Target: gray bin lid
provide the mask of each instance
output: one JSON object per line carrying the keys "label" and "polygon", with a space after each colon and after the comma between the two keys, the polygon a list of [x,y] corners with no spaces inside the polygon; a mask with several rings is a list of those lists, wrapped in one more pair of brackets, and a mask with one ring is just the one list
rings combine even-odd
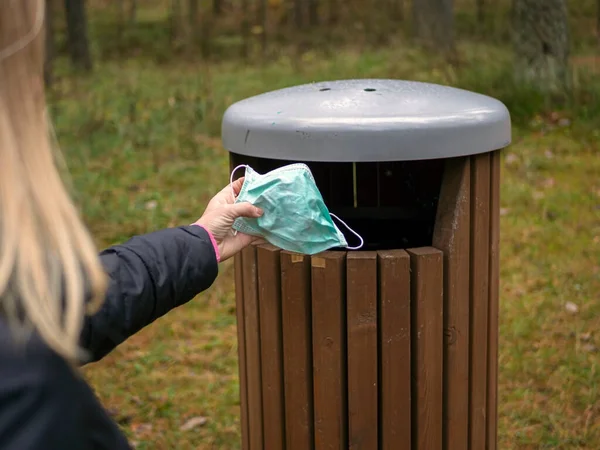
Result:
{"label": "gray bin lid", "polygon": [[511,141],[510,115],[504,104],[490,97],[456,88],[421,82],[375,79],[358,79],[313,83],[269,92],[240,101],[230,106],[225,113],[222,124],[222,143],[228,151],[242,155],[283,160],[337,162],[397,161],[445,158],[482,153],[506,147]]}

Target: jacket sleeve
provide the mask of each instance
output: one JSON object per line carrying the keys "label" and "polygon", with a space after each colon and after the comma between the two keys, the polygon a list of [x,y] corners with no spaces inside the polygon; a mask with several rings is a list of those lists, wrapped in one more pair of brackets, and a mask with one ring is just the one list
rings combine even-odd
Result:
{"label": "jacket sleeve", "polygon": [[86,318],[81,337],[81,344],[89,353],[89,359],[82,363],[93,362],[99,360],[128,338],[172,309],[187,302],[212,285],[218,273],[217,257],[209,232],[198,226],[192,225],[183,227],[165,229],[157,232],[135,237],[123,244],[112,247],[102,252],[100,256],[103,265],[109,277],[109,283],[105,303],[97,313]]}

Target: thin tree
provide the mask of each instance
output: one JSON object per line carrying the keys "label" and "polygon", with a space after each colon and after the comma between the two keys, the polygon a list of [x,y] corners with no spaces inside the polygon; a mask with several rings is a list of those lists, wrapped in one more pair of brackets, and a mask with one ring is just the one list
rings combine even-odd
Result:
{"label": "thin tree", "polygon": [[430,48],[438,51],[449,56],[454,53],[454,31],[453,0],[413,0],[413,33],[418,42]]}
{"label": "thin tree", "polygon": [[65,6],[67,29],[67,36],[69,53],[73,64],[77,68],[86,71],[91,71],[93,67],[88,37],[87,18],[85,4],[85,0],[65,0]]}
{"label": "thin tree", "polygon": [[476,17],[478,26],[481,27],[484,23],[486,15],[485,6],[485,0],[476,0]]}
{"label": "thin tree", "polygon": [[219,16],[222,14],[223,10],[222,5],[222,1],[220,0],[213,0],[213,13],[215,16]]}
{"label": "thin tree", "polygon": [[137,0],[130,0],[129,11],[129,23],[131,24],[135,23],[137,15]]}
{"label": "thin tree", "polygon": [[190,33],[190,39],[193,43],[197,41],[198,35],[198,21],[199,5],[198,0],[189,0],[188,5],[188,14]]}
{"label": "thin tree", "polygon": [[189,6],[188,10],[190,31],[190,44],[199,44],[201,53],[204,58],[209,58],[211,54],[211,13],[209,8],[205,8],[201,11],[199,0],[189,0]]}
{"label": "thin tree", "polygon": [[182,9],[181,0],[171,0],[171,5],[169,19],[169,28],[171,41],[174,42],[180,38],[181,34],[182,24],[181,25]]}
{"label": "thin tree", "polygon": [[565,0],[514,0],[513,9],[515,67],[517,76],[519,80],[547,91],[565,91],[568,86],[568,81],[570,42],[567,9]]}
{"label": "thin tree", "polygon": [[318,26],[319,21],[318,10],[318,0],[308,0],[308,17],[309,25],[313,27]]}
{"label": "thin tree", "polygon": [[244,59],[248,57],[248,44],[250,31],[248,13],[249,15],[248,6],[248,0],[241,0],[241,16],[242,14],[241,23],[241,32],[242,40],[241,51],[241,55]]}
{"label": "thin tree", "polygon": [[267,0],[257,0],[258,3],[256,23],[258,27],[260,43],[263,54],[267,53],[266,52],[267,44]]}
{"label": "thin tree", "polygon": [[304,0],[294,0],[294,22],[296,26],[297,30],[303,28],[304,24],[304,7],[303,9],[304,4]]}
{"label": "thin tree", "polygon": [[339,9],[340,5],[338,1],[339,0],[328,0],[328,21],[329,25],[332,25],[337,24],[339,17]]}
{"label": "thin tree", "polygon": [[390,0],[389,8],[390,12],[390,17],[395,21],[403,21],[404,19],[404,0]]}
{"label": "thin tree", "polygon": [[597,0],[597,7],[596,14],[597,12],[596,23],[596,30],[598,41],[599,46],[600,44],[600,0]]}

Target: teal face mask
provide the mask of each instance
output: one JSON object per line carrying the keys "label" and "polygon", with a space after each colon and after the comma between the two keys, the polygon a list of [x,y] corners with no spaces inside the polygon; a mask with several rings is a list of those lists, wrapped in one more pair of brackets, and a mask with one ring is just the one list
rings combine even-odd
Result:
{"label": "teal face mask", "polygon": [[[262,237],[271,244],[285,250],[311,255],[336,247],[343,247],[353,250],[361,248],[363,244],[362,238],[335,215],[329,212],[309,168],[304,164],[292,164],[274,170],[265,174],[259,174],[250,167],[245,165],[236,167],[231,174],[231,182],[236,171],[242,167],[246,168],[244,183],[235,202],[248,202],[262,209],[265,213],[259,218],[237,218],[233,225],[234,230],[250,235]],[[360,245],[356,247],[349,247],[345,237],[334,223],[332,217],[338,220],[360,240]]]}

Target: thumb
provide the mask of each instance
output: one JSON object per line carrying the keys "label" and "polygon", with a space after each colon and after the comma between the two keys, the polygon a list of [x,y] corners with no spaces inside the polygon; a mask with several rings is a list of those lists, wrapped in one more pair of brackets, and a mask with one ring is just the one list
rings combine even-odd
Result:
{"label": "thumb", "polygon": [[257,218],[263,215],[263,211],[259,208],[254,206],[247,202],[240,202],[242,203],[237,203],[230,206],[229,211],[231,218],[235,219],[239,217]]}

